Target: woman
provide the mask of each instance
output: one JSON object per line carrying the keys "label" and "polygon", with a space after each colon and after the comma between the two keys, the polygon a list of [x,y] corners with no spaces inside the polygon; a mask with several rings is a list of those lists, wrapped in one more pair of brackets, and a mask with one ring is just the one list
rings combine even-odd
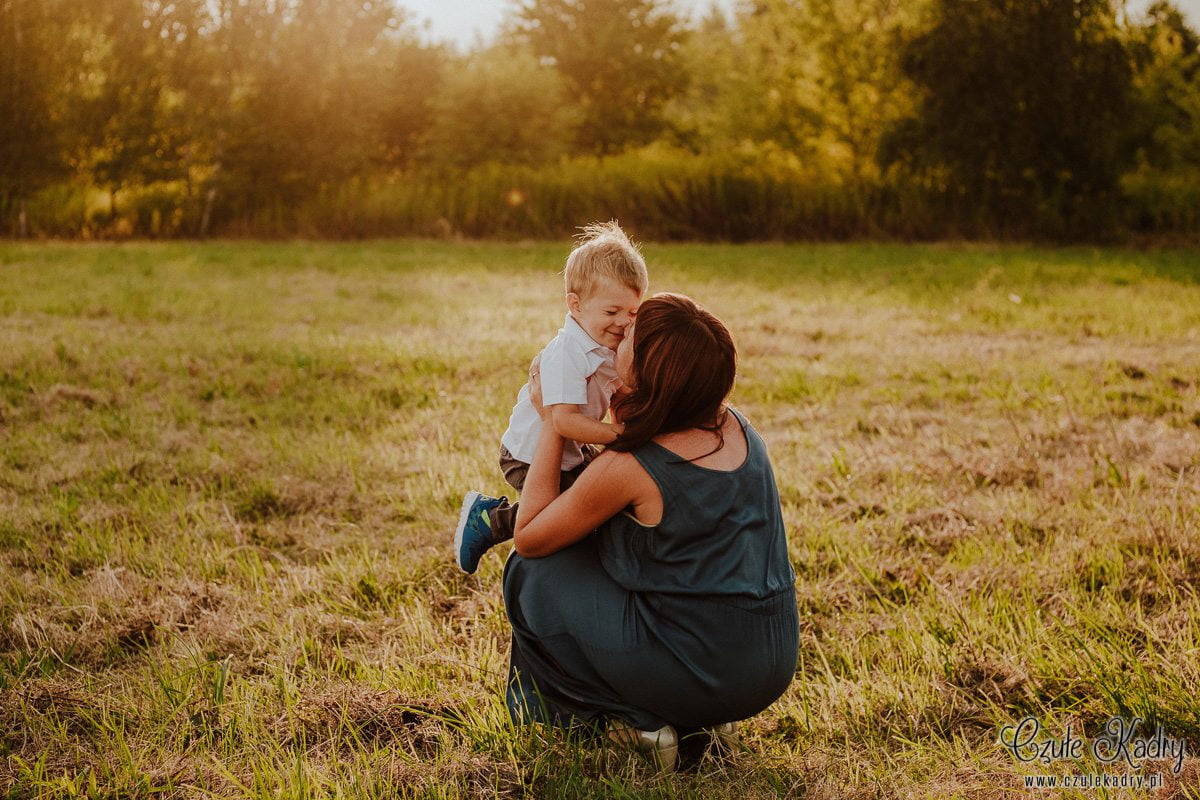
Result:
{"label": "woman", "polygon": [[721,726],[757,714],[782,694],[794,674],[798,645],[798,617],[777,488],[763,441],[738,412],[724,404],[734,380],[736,351],[725,325],[685,296],[659,293],[642,304],[616,355],[617,372],[631,392],[616,409],[625,428],[619,439],[591,463],[571,488],[559,495],[559,469],[563,440],[546,424],[524,487],[515,528],[515,550],[504,570],[504,598],[514,634],[507,701],[514,718],[561,724],[600,721],[638,745],[656,748],[663,763],[674,766],[677,730]]}

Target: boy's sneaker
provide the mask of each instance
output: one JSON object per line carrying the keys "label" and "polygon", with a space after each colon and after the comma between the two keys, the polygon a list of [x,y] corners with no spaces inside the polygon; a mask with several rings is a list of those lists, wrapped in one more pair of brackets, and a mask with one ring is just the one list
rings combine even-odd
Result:
{"label": "boy's sneaker", "polygon": [[493,498],[471,490],[464,497],[454,538],[454,548],[456,560],[461,569],[469,574],[474,573],[483,554],[493,546],[494,542],[489,511],[507,501],[507,498]]}

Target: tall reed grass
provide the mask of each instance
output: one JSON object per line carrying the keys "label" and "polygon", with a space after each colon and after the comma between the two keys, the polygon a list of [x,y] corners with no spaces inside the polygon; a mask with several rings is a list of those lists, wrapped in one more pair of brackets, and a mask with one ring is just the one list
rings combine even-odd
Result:
{"label": "tall reed grass", "polygon": [[972,198],[956,195],[935,183],[896,174],[878,180],[849,183],[791,154],[759,149],[700,155],[657,145],[604,159],[579,157],[543,166],[486,165],[463,173],[423,169],[401,174],[354,178],[341,185],[324,186],[305,197],[283,197],[248,207],[244,191],[231,182],[217,187],[207,220],[204,193],[179,181],[124,189],[114,210],[111,196],[93,187],[63,184],[46,189],[29,204],[30,229],[34,236],[64,238],[192,237],[210,235],[271,238],[301,236],[341,239],[405,236],[514,239],[563,237],[587,220],[617,218],[648,239],[712,241],[897,239],[922,240],[953,238],[1111,239],[1116,235],[1160,235],[1194,240],[1200,236],[1200,176],[1138,171],[1123,179],[1117,228],[1107,223],[1109,214],[1089,215],[1085,209],[1068,220],[1052,202],[1021,220],[991,219]]}

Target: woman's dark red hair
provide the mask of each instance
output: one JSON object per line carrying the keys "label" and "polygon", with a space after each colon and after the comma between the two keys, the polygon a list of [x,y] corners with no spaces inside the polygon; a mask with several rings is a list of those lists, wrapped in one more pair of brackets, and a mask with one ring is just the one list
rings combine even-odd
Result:
{"label": "woman's dark red hair", "polygon": [[620,451],[630,451],[648,442],[657,435],[693,428],[715,431],[719,437],[724,421],[723,403],[732,389],[736,370],[736,349],[729,331],[720,320],[686,296],[670,293],[659,293],[643,302],[638,310],[633,335],[633,391],[621,402],[617,410],[624,427],[623,433],[608,447]]}

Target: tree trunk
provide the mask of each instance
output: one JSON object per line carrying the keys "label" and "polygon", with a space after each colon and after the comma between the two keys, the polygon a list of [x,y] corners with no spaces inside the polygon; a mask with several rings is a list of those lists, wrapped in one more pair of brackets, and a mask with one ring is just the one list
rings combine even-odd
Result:
{"label": "tree trunk", "polygon": [[216,187],[212,187],[206,192],[204,207],[200,224],[199,233],[200,238],[206,238],[211,220],[212,211],[217,192]]}
{"label": "tree trunk", "polygon": [[192,178],[192,147],[190,144],[185,146],[184,170],[185,194],[182,213],[180,215],[180,228],[173,232],[177,235],[186,231],[188,227],[188,217],[193,207],[192,203],[194,188]]}
{"label": "tree trunk", "polygon": [[18,215],[18,236],[23,239],[28,237],[28,218],[26,202],[24,198],[21,198],[18,203],[19,210]]}
{"label": "tree trunk", "polygon": [[[218,193],[216,185],[211,185],[205,193],[205,201],[199,228],[198,234],[200,238],[206,238],[208,235],[214,204]],[[221,158],[218,155],[210,180],[215,182],[220,175],[222,170]]]}

